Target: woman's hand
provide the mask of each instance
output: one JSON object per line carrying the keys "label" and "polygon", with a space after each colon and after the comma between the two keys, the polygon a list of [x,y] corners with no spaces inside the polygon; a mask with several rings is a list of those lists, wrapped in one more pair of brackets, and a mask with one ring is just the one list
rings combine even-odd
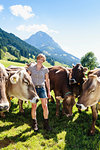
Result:
{"label": "woman's hand", "polygon": [[51,98],[51,94],[49,90],[48,93],[48,98]]}

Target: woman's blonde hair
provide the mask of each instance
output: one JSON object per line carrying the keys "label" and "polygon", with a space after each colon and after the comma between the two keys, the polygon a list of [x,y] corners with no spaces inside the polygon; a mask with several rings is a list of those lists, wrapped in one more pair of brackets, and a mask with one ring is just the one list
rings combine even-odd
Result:
{"label": "woman's blonde hair", "polygon": [[43,62],[47,61],[46,60],[46,59],[45,55],[40,53],[37,57],[37,60],[43,58]]}

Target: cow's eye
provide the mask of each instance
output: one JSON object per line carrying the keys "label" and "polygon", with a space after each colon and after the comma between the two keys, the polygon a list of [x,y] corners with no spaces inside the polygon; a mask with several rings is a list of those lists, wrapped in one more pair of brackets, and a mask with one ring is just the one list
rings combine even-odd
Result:
{"label": "cow's eye", "polygon": [[29,84],[28,80],[24,79],[24,83]]}
{"label": "cow's eye", "polygon": [[92,93],[96,90],[94,89],[89,92]]}

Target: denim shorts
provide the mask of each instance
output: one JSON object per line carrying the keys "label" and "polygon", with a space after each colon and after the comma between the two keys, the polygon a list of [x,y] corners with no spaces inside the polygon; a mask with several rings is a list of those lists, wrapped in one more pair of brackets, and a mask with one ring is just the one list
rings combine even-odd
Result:
{"label": "denim shorts", "polygon": [[40,99],[41,98],[49,98],[47,96],[46,89],[43,87],[39,88],[36,88],[36,91]]}

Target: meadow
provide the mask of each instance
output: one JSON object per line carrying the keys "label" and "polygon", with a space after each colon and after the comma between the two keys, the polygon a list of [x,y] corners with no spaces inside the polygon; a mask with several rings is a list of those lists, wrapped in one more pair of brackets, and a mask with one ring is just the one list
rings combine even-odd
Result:
{"label": "meadow", "polygon": [[[83,110],[81,114],[79,114],[78,110],[74,104],[73,111],[73,116],[69,118],[66,118],[68,117],[62,115],[62,102],[61,100],[60,111],[60,115],[58,118],[55,116],[56,108],[56,104],[54,104],[49,101],[48,105],[49,109],[49,121],[51,128],[52,126],[52,130],[51,132],[47,132],[43,130],[43,114],[42,107],[40,102],[38,102],[37,113],[37,117],[39,129],[38,133],[34,132],[31,126],[31,106],[30,101],[27,105],[24,101],[23,105],[25,112],[24,116],[19,113],[18,99],[14,98],[11,102],[11,107],[9,111],[9,112],[4,113],[6,114],[6,119],[0,118],[0,150],[100,150],[100,111],[98,117],[98,118],[96,122],[96,132],[94,136],[88,136],[88,132],[90,128],[92,121],[91,108],[90,110],[90,107],[88,111],[84,111]],[[7,67],[7,66],[12,65],[20,66],[24,66],[24,64],[16,63],[5,61],[0,61],[2,63]],[[53,90],[52,93],[53,97],[54,95]]]}

